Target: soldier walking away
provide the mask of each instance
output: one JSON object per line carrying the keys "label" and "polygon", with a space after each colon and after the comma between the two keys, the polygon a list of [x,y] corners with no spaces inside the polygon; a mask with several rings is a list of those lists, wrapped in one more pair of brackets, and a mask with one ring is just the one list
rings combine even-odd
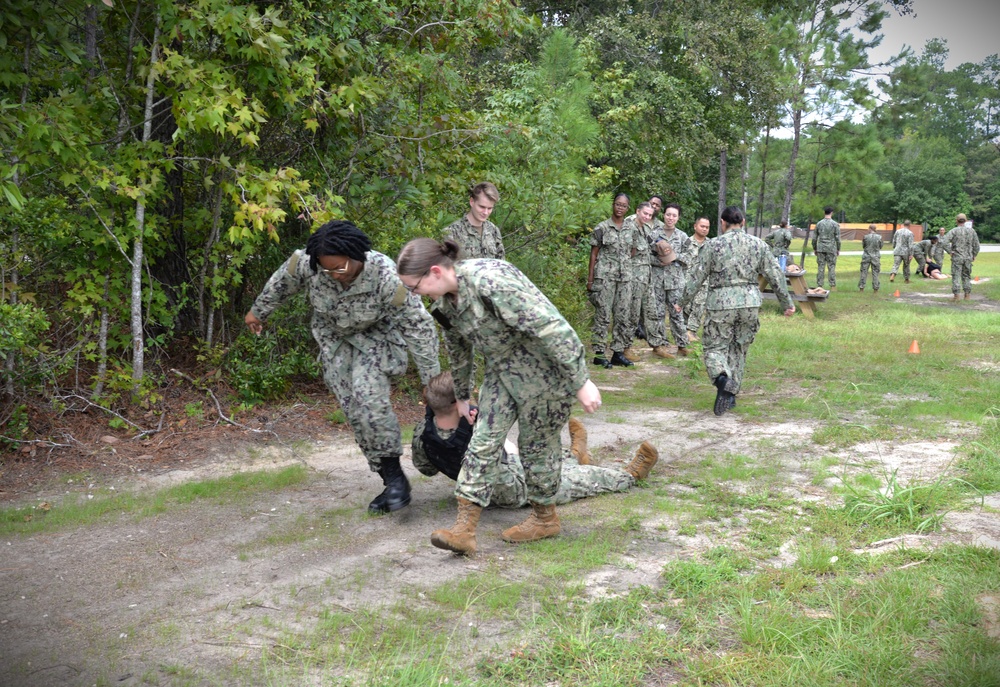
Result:
{"label": "soldier walking away", "polygon": [[690,239],[684,232],[676,228],[680,212],[679,205],[669,204],[664,208],[664,226],[652,230],[649,235],[651,246],[651,261],[650,306],[646,312],[645,329],[648,335],[647,340],[655,355],[664,358],[674,358],[667,348],[667,342],[665,319],[669,315],[671,333],[677,346],[677,356],[687,357],[688,338],[683,313],[676,310],[673,306],[679,302],[685,283],[685,270],[690,251]]}
{"label": "soldier walking away", "polygon": [[[625,328],[629,322],[627,313],[631,305],[632,274],[631,267],[632,237],[623,227],[624,219],[630,204],[629,196],[621,192],[613,199],[612,216],[598,224],[592,232],[587,288],[589,299],[595,309],[592,330],[593,364],[611,369],[613,363],[624,366],[633,366],[632,362],[623,357],[623,352],[632,340],[632,332],[627,332]],[[607,354],[609,329],[611,329],[611,358]]]}
{"label": "soldier walking away", "polygon": [[830,289],[834,289],[836,285],[836,265],[841,247],[841,236],[839,224],[831,218],[835,208],[827,206],[824,210],[825,217],[816,226],[812,244],[817,263],[817,286],[822,287],[824,283],[824,269],[829,276]]}
{"label": "soldier walking away", "polygon": [[967,224],[969,218],[962,212],[956,216],[956,226],[945,236],[944,247],[951,257],[952,285],[953,301],[958,301],[960,291],[964,293],[964,299],[970,299],[972,287],[971,272],[972,265],[980,250],[980,244],[978,236],[973,228]]}
{"label": "soldier walking away", "polygon": [[488,181],[476,185],[471,189],[469,199],[470,210],[460,219],[447,226],[444,230],[444,237],[455,241],[463,248],[463,255],[467,258],[484,258],[505,259],[505,250],[499,228],[488,220],[499,200],[499,193],[497,187]]}
{"label": "soldier walking away", "polygon": [[911,250],[914,239],[914,235],[909,228],[910,224],[909,219],[903,222],[902,227],[896,231],[893,237],[893,253],[894,261],[892,270],[890,274],[890,282],[894,282],[900,263],[903,262],[903,272],[905,283],[910,283],[910,261],[912,256]]}
{"label": "soldier walking away", "polygon": [[768,247],[761,239],[747,234],[743,227],[745,219],[739,207],[731,206],[722,211],[720,235],[711,241],[702,253],[691,279],[687,282],[681,304],[689,303],[703,283],[707,282],[709,289],[706,305],[707,315],[703,334],[704,360],[709,377],[717,389],[713,412],[719,417],[733,407],[741,387],[747,353],[759,328],[758,313],[762,300],[758,277],[763,275],[771,285],[787,317],[795,313],[795,306],[787,291],[786,280]]}
{"label": "soldier walking away", "polygon": [[781,221],[778,228],[773,229],[763,240],[769,245],[775,258],[780,258],[781,255],[789,255],[789,248],[793,238],[791,231],[788,227],[788,221]]}
{"label": "soldier walking away", "polygon": [[264,320],[292,295],[305,289],[312,311],[312,334],[319,345],[324,381],[339,402],[371,470],[379,474],[386,489],[369,504],[369,513],[380,514],[400,509],[411,503],[410,486],[399,464],[402,451],[400,427],[390,402],[390,377],[405,373],[410,350],[424,383],[440,372],[437,337],[433,321],[418,297],[408,293],[399,280],[393,260],[371,249],[370,239],[350,222],[337,220],[325,224],[309,238],[305,251],[298,250],[272,275],[244,319],[253,334],[261,335]]}
{"label": "soldier walking away", "polygon": [[452,241],[438,242],[427,238],[410,240],[400,252],[397,269],[405,287],[434,301],[430,312],[443,327],[460,415],[470,422],[470,351],[474,345],[485,357],[485,375],[480,389],[478,416],[457,480],[458,515],[454,527],[432,532],[432,545],[459,553],[470,554],[476,549],[476,528],[483,508],[489,504],[499,472],[505,438],[515,421],[519,426],[518,442],[532,514],[522,523],[503,532],[504,540],[514,542],[529,541],[557,535],[560,530],[555,498],[560,486],[561,458],[560,430],[568,419],[575,395],[587,412],[595,412],[601,403],[600,393],[589,377],[585,350],[574,330],[547,298],[514,265],[493,259],[457,260],[460,247]]}
{"label": "soldier walking away", "polygon": [[[413,429],[412,458],[414,466],[424,475],[431,476],[441,473],[453,480],[457,480],[464,456],[472,437],[473,425],[459,413],[451,372],[446,371],[433,378],[424,390],[425,416]],[[627,491],[639,481],[646,478],[658,459],[658,451],[648,442],[643,442],[630,462],[623,468],[596,466],[587,447],[587,432],[582,422],[575,418],[569,418],[570,449],[562,448],[562,467],[560,485],[554,499],[556,506],[600,494]],[[528,505],[525,471],[515,447],[508,440],[503,447],[496,481],[491,494],[490,505],[505,508],[519,508]],[[473,418],[478,413],[470,409]]]}
{"label": "soldier walking away", "polygon": [[878,293],[880,286],[880,254],[883,244],[883,240],[877,231],[876,225],[870,224],[867,233],[862,241],[863,252],[860,270],[859,291],[864,292],[869,269],[871,273],[873,292]]}

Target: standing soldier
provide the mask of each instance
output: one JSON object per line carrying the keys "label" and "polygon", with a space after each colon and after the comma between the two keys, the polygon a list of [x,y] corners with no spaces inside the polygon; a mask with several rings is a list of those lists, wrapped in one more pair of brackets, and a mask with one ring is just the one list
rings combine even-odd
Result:
{"label": "standing soldier", "polygon": [[917,266],[917,273],[924,277],[925,269],[925,265],[932,246],[930,239],[925,239],[913,243],[911,247],[911,255],[916,260]]}
{"label": "standing soldier", "polygon": [[484,258],[505,259],[505,252],[499,228],[488,220],[499,200],[499,194],[496,186],[488,181],[478,184],[472,188],[469,199],[470,211],[460,219],[446,227],[444,231],[445,238],[449,238],[457,242],[463,249],[465,258]]}
{"label": "standing soldier", "polygon": [[653,349],[654,354],[663,358],[674,358],[667,348],[665,318],[669,315],[671,332],[677,346],[677,356],[687,356],[687,330],[682,312],[678,312],[674,307],[680,300],[685,283],[685,269],[690,249],[690,239],[684,232],[676,228],[679,217],[679,205],[669,203],[664,210],[664,222],[662,227],[652,231],[649,236],[652,243],[651,258],[651,306],[647,312],[645,327],[648,336],[647,341]]}
{"label": "standing soldier", "polygon": [[[709,241],[710,221],[707,217],[699,217],[694,224],[694,231],[690,242],[685,279],[685,283],[691,279],[701,254],[705,249]],[[704,318],[707,295],[707,284],[702,284],[693,298],[684,309],[687,331],[687,337],[690,344],[698,341],[697,332],[701,326]]]}
{"label": "standing soldier", "polygon": [[786,316],[794,315],[795,307],[788,293],[785,277],[767,246],[761,239],[749,235],[743,230],[744,216],[739,207],[731,206],[723,210],[720,236],[711,241],[701,255],[693,277],[687,284],[681,304],[689,303],[703,283],[708,282],[707,316],[703,336],[704,360],[709,377],[717,389],[714,412],[719,417],[735,405],[736,395],[741,387],[747,352],[759,328],[758,313],[762,300],[758,277],[763,276],[770,282]]}
{"label": "standing soldier", "polygon": [[933,241],[930,253],[930,260],[938,265],[943,265],[944,254],[945,254],[943,241],[945,234],[945,230],[942,226],[937,233],[937,241]]}
{"label": "standing soldier", "polygon": [[[628,211],[630,202],[626,194],[620,193],[613,199],[612,216],[595,227],[590,240],[591,246],[587,287],[589,298],[595,309],[592,331],[592,344],[595,356],[592,363],[610,369],[612,365],[633,366],[632,362],[624,357],[623,352],[632,340],[633,331],[625,331],[629,324],[628,311],[631,306],[631,293],[632,283],[631,262],[632,240],[631,234],[623,229],[625,215]],[[614,324],[611,333],[611,359],[606,356],[608,337],[613,318]]]}
{"label": "standing soldier", "polygon": [[914,238],[913,232],[909,229],[910,223],[907,219],[903,223],[902,227],[896,231],[893,237],[893,252],[894,262],[892,270],[890,274],[890,282],[894,282],[901,260],[903,263],[903,271],[905,283],[910,283],[910,271],[911,249]]}
{"label": "standing soldier", "polygon": [[399,510],[410,503],[410,486],[399,465],[402,452],[400,427],[390,402],[390,375],[403,375],[408,365],[407,350],[412,354],[424,383],[440,372],[437,337],[432,319],[419,299],[406,291],[396,273],[396,266],[390,258],[372,250],[369,238],[350,222],[337,220],[325,224],[309,238],[305,252],[297,251],[272,275],[244,319],[252,333],[259,335],[268,316],[292,295],[305,288],[312,310],[312,334],[319,345],[324,381],[339,402],[372,471],[380,474],[386,489],[369,504],[369,512],[376,514]]}
{"label": "standing soldier", "polygon": [[812,245],[817,263],[817,286],[822,287],[824,283],[824,270],[828,271],[830,286],[833,290],[836,286],[836,264],[841,246],[841,237],[839,224],[831,218],[835,208],[829,206],[824,209],[825,217],[816,226]]}
{"label": "standing soldier", "polygon": [[971,267],[980,250],[980,242],[974,229],[966,224],[967,216],[963,213],[956,216],[956,226],[946,236],[944,249],[951,255],[952,284],[953,300],[958,302],[960,290],[964,291],[964,298],[968,300],[971,296]]}
{"label": "standing soldier", "polygon": [[883,241],[874,224],[870,224],[868,232],[862,240],[863,253],[860,271],[859,291],[864,292],[868,271],[871,270],[873,292],[877,293],[880,286],[880,252],[883,245]]}
{"label": "standing soldier", "polygon": [[569,324],[547,298],[515,266],[499,260],[481,259],[457,261],[460,247],[451,240],[415,239],[406,244],[399,255],[398,272],[405,287],[435,301],[430,310],[444,330],[460,414],[471,423],[469,400],[470,352],[474,344],[485,357],[485,374],[479,397],[478,418],[457,480],[458,514],[454,527],[432,532],[432,545],[467,555],[476,551],[476,528],[483,508],[488,505],[500,470],[504,440],[515,421],[519,424],[518,442],[532,514],[524,522],[503,532],[503,539],[512,542],[531,541],[559,534],[560,527],[554,501],[560,485],[561,455],[560,430],[568,419],[574,395],[589,413],[601,406],[600,392],[589,378],[584,347]]}
{"label": "standing soldier", "polygon": [[648,201],[638,204],[636,213],[626,218],[623,225],[626,231],[632,235],[631,267],[632,271],[632,296],[628,316],[627,331],[629,332],[628,345],[622,354],[625,359],[635,363],[640,357],[632,347],[632,342],[640,321],[641,312],[645,303],[647,312],[651,312],[650,299],[651,290],[650,285],[651,276],[649,232],[652,228],[653,207]]}
{"label": "standing soldier", "polygon": [[777,260],[783,254],[788,254],[788,250],[792,241],[793,237],[788,225],[788,221],[781,221],[778,228],[771,231],[763,240],[771,247],[772,253]]}

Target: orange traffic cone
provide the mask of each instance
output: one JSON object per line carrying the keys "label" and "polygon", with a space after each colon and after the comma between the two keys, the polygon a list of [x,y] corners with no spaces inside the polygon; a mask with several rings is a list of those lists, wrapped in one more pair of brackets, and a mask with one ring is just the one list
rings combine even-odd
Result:
{"label": "orange traffic cone", "polygon": [[979,276],[976,276],[974,279],[975,282],[978,282],[979,280]]}
{"label": "orange traffic cone", "polygon": [[919,354],[920,352],[919,346],[917,340],[913,340],[913,341],[907,353],[914,354]]}
{"label": "orange traffic cone", "polygon": [[898,298],[900,297],[900,292],[897,288],[893,294],[893,297]]}

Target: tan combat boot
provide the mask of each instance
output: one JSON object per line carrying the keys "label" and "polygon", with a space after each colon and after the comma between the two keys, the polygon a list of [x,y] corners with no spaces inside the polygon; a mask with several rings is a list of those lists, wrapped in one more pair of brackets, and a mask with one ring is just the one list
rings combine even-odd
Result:
{"label": "tan combat boot", "polygon": [[688,333],[688,339],[689,343],[695,343],[700,341],[695,332],[689,330]]}
{"label": "tan combat boot", "polygon": [[952,300],[952,301],[956,302],[960,300],[960,298],[958,294],[954,294]]}
{"label": "tan combat boot", "polygon": [[964,295],[964,299],[970,299],[971,295],[970,293],[965,293]]}
{"label": "tan combat boot", "polygon": [[504,531],[501,536],[503,540],[512,543],[520,543],[534,541],[558,535],[561,529],[555,505],[545,506],[531,503],[532,514],[523,522]]}
{"label": "tan combat boot", "polygon": [[630,361],[634,363],[640,361],[641,359],[640,355],[630,346],[629,346],[623,350],[623,356]]}
{"label": "tan combat boot", "polygon": [[482,507],[465,499],[458,497],[458,513],[455,525],[450,529],[440,529],[433,532],[431,536],[431,543],[436,547],[462,554],[469,555],[475,553],[477,545],[476,538],[476,529],[482,511]]}
{"label": "tan combat boot", "polygon": [[582,422],[576,418],[569,418],[569,431],[571,443],[570,450],[580,465],[592,465],[593,461],[587,447],[587,432]]}
{"label": "tan combat boot", "polygon": [[670,353],[668,347],[663,345],[661,345],[653,348],[652,350],[653,354],[659,357],[667,359],[674,359],[676,356]]}
{"label": "tan combat boot", "polygon": [[647,478],[651,470],[658,460],[658,451],[648,442],[643,442],[640,446],[631,462],[623,470],[637,480],[641,480]]}

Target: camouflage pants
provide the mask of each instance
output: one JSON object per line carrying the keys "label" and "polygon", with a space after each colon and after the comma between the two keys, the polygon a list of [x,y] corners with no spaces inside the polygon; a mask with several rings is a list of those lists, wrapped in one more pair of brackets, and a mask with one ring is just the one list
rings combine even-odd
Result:
{"label": "camouflage pants", "polygon": [[925,266],[926,262],[925,258],[917,256],[914,256],[914,260],[916,261],[917,265],[917,273],[923,276]]}
{"label": "camouflage pants", "polygon": [[645,270],[639,269],[633,272],[631,305],[626,324],[626,328],[628,333],[627,346],[631,345],[636,330],[641,320],[641,315],[644,310],[647,314],[652,311],[650,280],[650,267],[646,266]]}
{"label": "camouflage pants", "polygon": [[[559,489],[554,498],[555,505],[561,505],[599,494],[626,491],[636,484],[634,478],[622,470],[591,465],[580,466],[570,451],[563,449],[563,464]],[[518,454],[508,454],[505,461],[501,461],[500,472],[492,493],[491,504],[503,508],[519,508],[529,504],[524,477],[524,473]]]}
{"label": "camouflage pants", "polygon": [[594,280],[589,297],[595,308],[592,331],[592,345],[595,355],[599,357],[606,357],[606,352],[609,329],[614,318],[614,325],[611,335],[611,351],[622,352],[631,343],[634,329],[627,331],[627,313],[631,307],[632,293],[632,283],[609,280]]}
{"label": "camouflage pants", "polygon": [[693,299],[684,309],[684,315],[688,332],[696,334],[701,327],[703,323],[705,315],[705,307],[707,299],[707,288],[704,284],[696,293]]}
{"label": "camouflage pants", "polygon": [[490,503],[494,487],[500,478],[504,440],[516,420],[519,426],[518,441],[525,482],[527,501],[541,505],[554,505],[559,486],[562,462],[561,429],[568,420],[574,398],[570,396],[556,400],[537,398],[518,404],[498,377],[488,371],[480,390],[478,419],[457,480],[455,495],[485,507]]}
{"label": "camouflage pants", "polygon": [[651,308],[647,310],[644,324],[647,334],[647,343],[654,347],[668,344],[665,321],[669,315],[671,333],[677,346],[687,346],[687,336],[684,315],[674,310],[674,305],[680,302],[683,292],[683,288],[667,288],[665,270],[653,267],[651,273]]}
{"label": "camouflage pants", "polygon": [[878,292],[880,285],[880,256],[870,257],[863,254],[861,263],[860,274],[859,289],[863,291],[865,288],[869,269],[870,269],[873,289]]}
{"label": "camouflage pants", "polygon": [[824,269],[828,274],[831,289],[836,286],[836,270],[837,254],[829,252],[816,252],[815,256],[817,263],[817,274],[816,281],[818,286],[822,287],[824,284]]}
{"label": "camouflage pants", "polygon": [[742,381],[747,353],[759,328],[758,307],[721,310],[708,310],[702,339],[704,352],[704,360],[709,378],[713,380],[721,374],[725,373],[729,379],[726,389],[732,393],[739,393]]}
{"label": "camouflage pants", "polygon": [[321,344],[321,358],[324,382],[337,399],[354,433],[356,440],[373,472],[377,472],[382,466],[382,458],[402,455],[400,427],[390,401],[390,375],[400,375],[406,371],[407,360],[405,351],[388,352],[382,349],[392,345],[383,341],[373,349],[362,351],[345,342],[338,345]]}
{"label": "camouflage pants", "polygon": [[968,260],[956,259],[952,257],[951,265],[952,273],[952,293],[956,296],[961,292],[971,295],[972,287],[971,273],[972,261]]}
{"label": "camouflage pants", "polygon": [[906,280],[910,280],[910,265],[911,255],[904,256],[894,255],[894,262],[891,275],[896,275],[901,262],[903,262],[903,275]]}

